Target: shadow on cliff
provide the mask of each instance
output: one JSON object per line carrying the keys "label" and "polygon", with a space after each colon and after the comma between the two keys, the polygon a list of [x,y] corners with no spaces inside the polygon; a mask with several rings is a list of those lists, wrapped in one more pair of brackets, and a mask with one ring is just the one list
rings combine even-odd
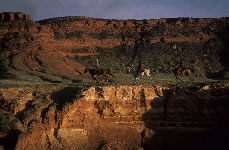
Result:
{"label": "shadow on cliff", "polygon": [[222,47],[223,47],[221,52],[220,53],[221,59],[220,57],[220,62],[224,69],[219,72],[213,73],[208,73],[208,78],[220,80],[229,80],[229,25],[225,25],[222,29],[222,31],[217,33],[216,36],[218,36],[220,40],[221,38],[222,43]]}
{"label": "shadow on cliff", "polygon": [[[144,150],[169,150],[173,149],[180,150],[193,150],[206,149],[210,150],[221,149],[229,149],[229,130],[227,127],[229,123],[228,118],[228,110],[223,110],[224,114],[223,117],[218,116],[215,118],[212,116],[204,116],[203,114],[205,105],[201,101],[201,103],[197,102],[202,99],[195,100],[195,105],[190,105],[191,108],[187,108],[182,106],[185,109],[189,109],[188,111],[182,110],[184,112],[180,114],[176,110],[181,109],[182,102],[183,103],[187,103],[186,99],[190,100],[189,97],[193,98],[197,97],[192,93],[197,91],[197,89],[193,88],[186,90],[177,88],[175,89],[163,89],[163,96],[155,98],[151,102],[151,109],[142,115],[142,119],[144,123],[145,127],[141,134],[142,139],[141,143]],[[215,105],[215,110],[207,110],[209,111],[213,111],[217,110],[219,105],[223,105],[222,109],[229,109],[229,103],[225,101],[227,101],[229,94],[225,93],[224,92],[224,96],[216,101],[211,99],[208,103],[213,103],[206,105]],[[196,114],[189,113],[198,105],[200,105],[199,110]],[[182,100],[181,96],[182,94],[187,94]],[[180,97],[179,102],[176,102],[177,97]],[[213,108],[214,109],[214,106],[210,106]],[[217,94],[213,96],[217,96]]]}
{"label": "shadow on cliff", "polygon": [[222,38],[223,44],[223,50],[221,54],[221,57],[222,55],[220,62],[221,60],[222,65],[223,65],[225,70],[229,70],[229,49],[228,51],[229,47],[229,25],[228,25],[224,27],[221,34],[219,35],[218,36]]}
{"label": "shadow on cliff", "polygon": [[82,87],[80,86],[68,86],[70,87],[66,87],[51,94],[51,98],[53,101],[57,106],[57,108],[61,109],[62,107],[68,103],[72,103],[76,100],[80,98],[83,95],[81,95],[84,90],[88,88],[87,86]]}
{"label": "shadow on cliff", "polygon": [[0,146],[2,145],[4,149],[5,150],[11,150],[15,149],[18,139],[18,135],[21,133],[17,130],[13,130],[11,131],[6,135],[8,136],[2,137],[0,139]]}

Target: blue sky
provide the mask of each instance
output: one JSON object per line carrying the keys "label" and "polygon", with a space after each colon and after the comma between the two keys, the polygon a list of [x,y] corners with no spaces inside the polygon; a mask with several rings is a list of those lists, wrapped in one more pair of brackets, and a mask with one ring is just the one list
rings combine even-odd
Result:
{"label": "blue sky", "polygon": [[0,12],[7,12],[12,11],[16,12],[20,11],[30,15],[33,20],[39,20],[57,17],[70,16],[83,16],[99,18],[114,19],[145,19],[168,18],[186,17],[203,18],[208,18],[229,17],[229,0],[0,0]]}

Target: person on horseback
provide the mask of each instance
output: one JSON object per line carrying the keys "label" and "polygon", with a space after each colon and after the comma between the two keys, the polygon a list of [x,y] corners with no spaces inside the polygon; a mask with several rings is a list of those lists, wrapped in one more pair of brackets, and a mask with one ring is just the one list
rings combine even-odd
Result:
{"label": "person on horseback", "polygon": [[184,61],[181,61],[178,67],[177,74],[180,74],[182,70],[182,69],[186,68],[184,66]]}
{"label": "person on horseback", "polygon": [[95,68],[98,70],[100,66],[99,63],[98,59],[96,59],[96,64]]}
{"label": "person on horseback", "polygon": [[185,68],[184,67],[184,61],[181,61],[180,65],[179,63],[179,67]]}
{"label": "person on horseback", "polygon": [[141,73],[143,70],[143,65],[139,59],[139,64],[137,70],[137,75]]}

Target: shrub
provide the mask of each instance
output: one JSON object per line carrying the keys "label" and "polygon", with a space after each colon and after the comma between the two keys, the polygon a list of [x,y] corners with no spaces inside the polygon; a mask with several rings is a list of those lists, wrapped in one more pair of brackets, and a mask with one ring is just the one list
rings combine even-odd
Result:
{"label": "shrub", "polygon": [[108,30],[103,30],[102,32],[98,33],[91,33],[90,36],[96,39],[102,40],[108,38],[110,35],[111,37],[111,35]]}
{"label": "shrub", "polygon": [[59,32],[54,32],[54,39],[57,40],[61,40],[65,39],[65,35],[64,35]]}
{"label": "shrub", "polygon": [[65,34],[66,38],[66,39],[77,38],[82,38],[83,34],[84,34],[83,31],[72,31],[74,32],[67,33]]}

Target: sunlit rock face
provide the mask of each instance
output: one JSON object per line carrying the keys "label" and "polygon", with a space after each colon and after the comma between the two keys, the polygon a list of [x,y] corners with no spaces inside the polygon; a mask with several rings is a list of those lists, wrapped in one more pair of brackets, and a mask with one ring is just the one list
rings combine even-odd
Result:
{"label": "sunlit rock face", "polygon": [[[143,126],[141,119],[143,113],[150,109],[150,104],[151,100],[161,94],[152,87],[134,86],[121,86],[117,87],[109,86],[107,87],[92,87],[82,93],[82,98],[78,99],[72,104],[64,106],[64,107],[58,116],[59,126],[60,127],[50,131],[53,133],[56,129],[56,137],[62,141],[66,141],[66,146],[72,147],[75,143],[75,147],[84,145],[84,148],[95,149],[101,147],[101,148],[122,149],[127,149],[140,148],[141,144],[141,133]],[[55,145],[55,140],[51,140],[51,146]],[[50,133],[48,133],[48,138],[55,139],[50,136]],[[77,140],[77,137],[81,137],[81,140]],[[162,87],[158,87],[158,89],[162,89]],[[68,140],[69,137],[73,140]]]}
{"label": "sunlit rock face", "polygon": [[0,13],[0,21],[22,21],[31,20],[31,17],[30,16],[25,14],[21,12],[3,12],[5,13]]}
{"label": "sunlit rock face", "polygon": [[[78,87],[55,87],[0,88],[0,149],[44,149],[59,150],[66,149],[116,149],[120,150],[131,149],[157,149],[220,149],[228,143],[228,92],[228,84],[208,84],[195,87],[170,87],[155,85],[152,82],[152,86],[97,86],[83,90]],[[215,79],[228,79],[228,40],[229,30],[228,26],[229,18],[223,18],[216,19],[180,18],[143,20],[132,21],[96,19],[84,17],[66,17],[56,18],[35,22],[27,15],[23,13],[6,12],[8,13],[0,13],[0,58],[1,78],[14,78],[22,80],[30,80],[23,75],[38,74],[36,81],[50,81],[54,76],[57,82],[63,79],[75,80],[78,75],[82,74],[85,66],[74,58],[84,56],[98,56],[102,59],[111,55],[112,61],[114,56],[119,55],[119,50],[123,51],[122,46],[126,44],[132,54],[135,44],[135,34],[139,35],[147,32],[150,47],[143,49],[142,53],[145,57],[145,61],[156,67],[165,68],[170,64],[177,62],[178,58],[182,57],[186,64],[202,72],[218,72],[224,70],[219,76],[213,74]],[[136,27],[146,25],[143,33],[140,27],[136,29]],[[52,76],[47,79],[41,77],[45,75]]]}
{"label": "sunlit rock face", "polygon": [[[202,73],[217,73],[224,70],[218,78],[228,79],[228,40],[229,30],[228,26],[229,22],[229,18],[176,18],[141,20],[109,20],[75,16],[69,17],[62,17],[47,19],[39,21],[35,21],[31,20],[30,16],[20,12],[6,12],[0,14],[0,59],[3,77],[6,78],[8,72],[7,68],[28,71],[33,71],[37,73],[43,73],[64,78],[73,78],[83,73],[85,64],[75,59],[82,56],[98,56],[102,59],[109,56],[111,60],[123,53],[124,63],[128,57],[134,55],[135,39],[139,36],[143,34],[147,37],[148,45],[140,51],[145,61],[156,68],[168,68],[168,64],[175,64],[182,59],[188,67],[195,67],[194,69]],[[140,31],[143,26],[145,31]],[[107,68],[112,66],[106,66]]]}
{"label": "sunlit rock face", "polygon": [[[80,89],[75,87],[66,87],[66,90],[61,89],[49,88],[50,95],[46,94],[45,99],[41,99],[41,96],[37,97],[33,88],[15,89],[1,89],[2,101],[11,100],[16,102],[10,104],[12,108],[16,108],[11,114],[12,120],[18,120],[15,125],[14,130],[8,133],[1,133],[2,143],[2,148],[7,148],[7,139],[13,141],[10,148],[19,149],[119,149],[154,149],[158,150],[163,149],[200,149],[206,147],[209,149],[220,148],[225,145],[228,133],[227,127],[229,122],[228,96],[229,90],[228,85],[224,84],[211,84],[192,87],[163,87],[158,85],[152,86],[115,86],[93,87],[83,90],[79,92]],[[1,108],[6,112],[7,107]],[[16,93],[10,96],[9,92]],[[66,95],[62,92],[64,91],[69,93]],[[62,103],[67,100],[69,103]],[[41,91],[45,89],[38,89]]]}
{"label": "sunlit rock face", "polygon": [[[23,89],[1,89],[2,97],[5,100],[15,99],[13,106],[18,109],[14,109],[14,116],[11,118],[18,119],[18,123],[21,128],[17,135],[12,137],[11,134],[2,135],[3,139],[13,138],[16,142],[9,148],[22,149],[99,149],[97,148],[106,149],[141,149],[141,133],[144,128],[144,124],[142,121],[142,115],[150,109],[150,103],[155,97],[162,96],[162,91],[165,87],[158,86],[156,87],[150,86],[146,87],[142,86],[107,86],[103,87],[91,87],[81,92],[80,96],[75,94],[79,92],[74,88],[67,88],[67,89],[77,92],[71,97],[60,95],[53,89],[55,94],[48,95],[43,99],[37,99],[35,90],[39,89],[28,88],[21,91]],[[63,101],[67,101],[66,98],[71,98],[73,101],[60,106],[59,104]],[[16,94],[14,95],[9,95],[10,90]],[[3,144],[3,148],[7,148],[7,144]],[[19,127],[15,130],[19,131]],[[25,98],[22,104],[23,98]]]}

